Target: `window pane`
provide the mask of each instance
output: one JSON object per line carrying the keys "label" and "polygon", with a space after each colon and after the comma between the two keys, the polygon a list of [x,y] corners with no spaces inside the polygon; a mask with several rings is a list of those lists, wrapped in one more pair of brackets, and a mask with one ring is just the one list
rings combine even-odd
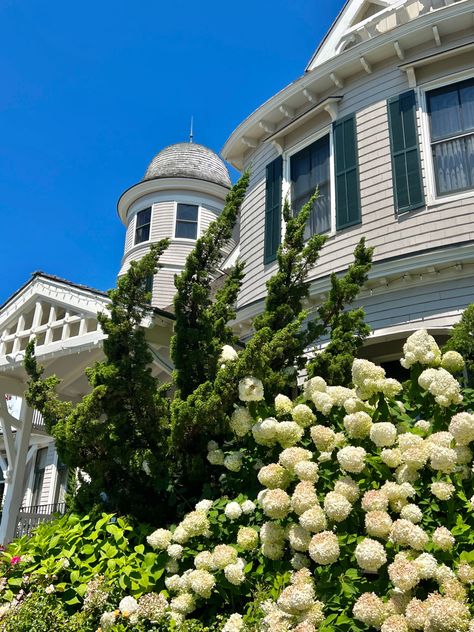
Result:
{"label": "window pane", "polygon": [[197,223],[195,222],[179,221],[179,219],[176,223],[176,231],[175,236],[185,238],[192,239],[196,239],[197,235]]}
{"label": "window pane", "polygon": [[438,194],[443,194],[457,191],[472,187],[474,182],[473,178],[474,174],[474,136],[470,137],[435,144],[433,147],[434,168],[436,177]]}
{"label": "window pane", "polygon": [[140,242],[147,241],[149,238],[150,228],[150,224],[148,224],[143,226],[136,229],[135,244],[142,243]]}
{"label": "window pane", "polygon": [[193,221],[197,222],[198,216],[198,206],[196,205],[183,204],[179,203],[177,206],[177,220],[184,220]]}
{"label": "window pane", "polygon": [[450,88],[449,90],[437,91],[429,94],[429,106],[431,125],[431,131],[432,139],[436,139],[457,134],[462,131],[462,127],[460,113],[459,94],[457,88]]}
{"label": "window pane", "polygon": [[294,212],[297,213],[313,194],[316,188],[319,188],[319,196],[314,205],[309,220],[306,238],[315,233],[326,232],[330,227],[330,205],[329,182],[330,177],[329,162],[329,136],[325,136],[300,152],[291,157],[290,166],[292,185],[292,201]]}
{"label": "window pane", "polygon": [[148,208],[144,210],[137,213],[137,221],[136,226],[139,227],[150,223],[151,219],[151,208]]}
{"label": "window pane", "polygon": [[472,81],[471,85],[467,85],[460,90],[460,97],[462,110],[463,122],[463,126],[466,131],[474,129],[474,81]]}

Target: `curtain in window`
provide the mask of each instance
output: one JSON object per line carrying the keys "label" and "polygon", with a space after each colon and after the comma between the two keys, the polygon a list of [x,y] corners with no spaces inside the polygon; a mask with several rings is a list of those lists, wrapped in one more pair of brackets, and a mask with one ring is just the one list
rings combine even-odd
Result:
{"label": "curtain in window", "polygon": [[330,228],[330,191],[329,187],[330,172],[329,137],[327,135],[317,141],[291,157],[292,204],[295,213],[299,212],[304,204],[308,201],[318,187],[319,195],[313,206],[306,230],[305,238],[309,238],[312,234],[327,232]]}
{"label": "curtain in window", "polygon": [[433,148],[435,168],[438,186],[438,193],[442,194],[468,188],[471,184],[471,175],[469,165],[469,146],[471,151],[471,163],[473,158],[473,138],[469,138],[437,143]]}

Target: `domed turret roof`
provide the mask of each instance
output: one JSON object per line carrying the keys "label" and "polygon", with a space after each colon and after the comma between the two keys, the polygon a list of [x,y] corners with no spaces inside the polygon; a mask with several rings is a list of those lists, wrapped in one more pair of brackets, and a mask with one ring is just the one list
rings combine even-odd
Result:
{"label": "domed turret roof", "polygon": [[158,153],[149,164],[143,179],[144,181],[158,178],[177,177],[194,178],[215,183],[228,188],[232,185],[227,167],[218,155],[208,148],[199,144],[191,143],[178,143],[165,148]]}

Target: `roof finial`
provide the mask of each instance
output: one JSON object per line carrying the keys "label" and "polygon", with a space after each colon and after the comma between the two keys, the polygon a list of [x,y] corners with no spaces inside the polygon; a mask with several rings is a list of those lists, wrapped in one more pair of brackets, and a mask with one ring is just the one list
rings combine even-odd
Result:
{"label": "roof finial", "polygon": [[189,141],[191,143],[193,143],[193,116],[191,116],[190,132]]}

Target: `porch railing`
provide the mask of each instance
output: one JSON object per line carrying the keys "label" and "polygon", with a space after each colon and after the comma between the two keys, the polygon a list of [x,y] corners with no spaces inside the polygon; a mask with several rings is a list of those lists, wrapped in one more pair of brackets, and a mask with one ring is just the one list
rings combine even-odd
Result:
{"label": "porch railing", "polygon": [[21,537],[24,535],[29,535],[32,529],[42,522],[48,522],[53,518],[55,514],[64,514],[66,507],[65,503],[54,503],[50,504],[33,505],[21,507],[19,512],[15,537]]}

